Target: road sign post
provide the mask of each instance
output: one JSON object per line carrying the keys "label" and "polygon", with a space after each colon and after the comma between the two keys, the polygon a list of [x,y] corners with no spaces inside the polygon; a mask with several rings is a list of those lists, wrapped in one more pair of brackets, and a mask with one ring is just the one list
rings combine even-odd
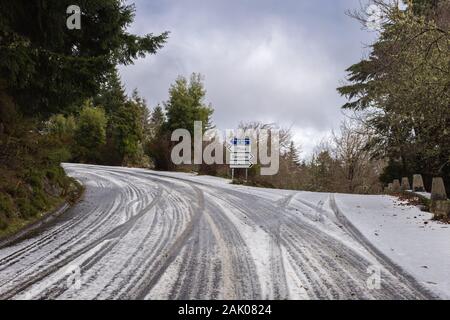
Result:
{"label": "road sign post", "polygon": [[230,152],[230,167],[232,171],[232,179],[234,182],[234,169],[246,169],[245,177],[246,182],[248,178],[248,169],[253,166],[252,160],[253,156],[251,152],[251,139],[247,137],[242,139],[236,137],[231,139],[230,143],[228,148]]}

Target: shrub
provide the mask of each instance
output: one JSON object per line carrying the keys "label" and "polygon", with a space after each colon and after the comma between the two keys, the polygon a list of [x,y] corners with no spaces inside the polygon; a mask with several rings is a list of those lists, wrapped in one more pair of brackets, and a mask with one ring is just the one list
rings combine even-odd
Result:
{"label": "shrub", "polygon": [[43,176],[42,172],[40,172],[36,170],[30,170],[26,176],[25,179],[26,182],[30,184],[33,188],[42,189],[42,182]]}
{"label": "shrub", "polygon": [[2,214],[6,216],[7,218],[11,218],[14,211],[14,208],[13,203],[11,199],[8,195],[4,194],[0,194],[0,214]]}
{"label": "shrub", "polygon": [[34,217],[38,214],[38,210],[34,207],[33,207],[28,199],[24,198],[20,198],[17,200],[17,204],[19,209],[19,213],[20,217],[24,219],[28,219]]}
{"label": "shrub", "polygon": [[8,222],[6,220],[2,219],[1,215],[0,217],[0,230],[5,230],[8,226]]}
{"label": "shrub", "polygon": [[35,209],[38,209],[35,211],[41,211],[47,208],[50,202],[48,196],[41,190],[37,190],[31,198],[30,203]]}

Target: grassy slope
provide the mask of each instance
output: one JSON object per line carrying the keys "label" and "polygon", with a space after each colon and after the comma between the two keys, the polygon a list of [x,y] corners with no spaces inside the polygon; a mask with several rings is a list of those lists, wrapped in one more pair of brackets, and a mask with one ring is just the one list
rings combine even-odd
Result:
{"label": "grassy slope", "polygon": [[54,210],[65,202],[75,201],[81,193],[82,188],[79,183],[65,175],[64,171],[60,166],[43,169],[37,169],[25,171],[26,173],[10,170],[4,167],[0,167],[0,175],[2,178],[0,181],[0,238],[11,235],[28,225],[42,218],[45,214]]}

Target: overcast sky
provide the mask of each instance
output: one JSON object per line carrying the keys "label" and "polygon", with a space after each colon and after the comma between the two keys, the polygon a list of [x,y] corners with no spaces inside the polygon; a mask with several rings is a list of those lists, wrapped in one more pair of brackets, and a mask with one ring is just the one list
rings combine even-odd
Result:
{"label": "overcast sky", "polygon": [[345,69],[368,54],[367,45],[373,41],[375,34],[362,30],[360,24],[345,14],[348,9],[359,9],[361,0],[149,0],[135,0],[136,8],[136,20],[129,30],[136,34],[159,33],[166,30],[171,32],[168,42],[158,54],[139,60],[133,65],[120,68],[122,79],[128,91],[137,88],[152,108],[159,102],[167,100],[169,85],[180,75],[189,76],[193,71],[204,75],[208,101],[214,106],[213,122],[219,129],[233,129],[242,121],[253,121],[274,122],[284,127],[291,127],[297,143],[301,144],[304,157],[311,153],[315,144],[337,127],[344,116],[340,108],[345,101],[337,94],[336,89],[345,78]]}

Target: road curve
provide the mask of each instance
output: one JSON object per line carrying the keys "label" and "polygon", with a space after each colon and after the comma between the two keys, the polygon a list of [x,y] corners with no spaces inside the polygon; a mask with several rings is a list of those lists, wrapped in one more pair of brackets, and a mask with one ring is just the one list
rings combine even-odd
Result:
{"label": "road curve", "polygon": [[[332,209],[335,204],[331,195],[324,195],[320,201],[314,201],[305,193],[250,188],[194,178],[185,174],[159,173],[145,170],[85,165],[65,164],[66,171],[86,186],[84,199],[29,238],[0,249],[0,299],[430,299],[431,295],[383,257],[373,252],[340,224]],[[379,286],[374,282],[368,270],[379,270],[381,277]]]}

